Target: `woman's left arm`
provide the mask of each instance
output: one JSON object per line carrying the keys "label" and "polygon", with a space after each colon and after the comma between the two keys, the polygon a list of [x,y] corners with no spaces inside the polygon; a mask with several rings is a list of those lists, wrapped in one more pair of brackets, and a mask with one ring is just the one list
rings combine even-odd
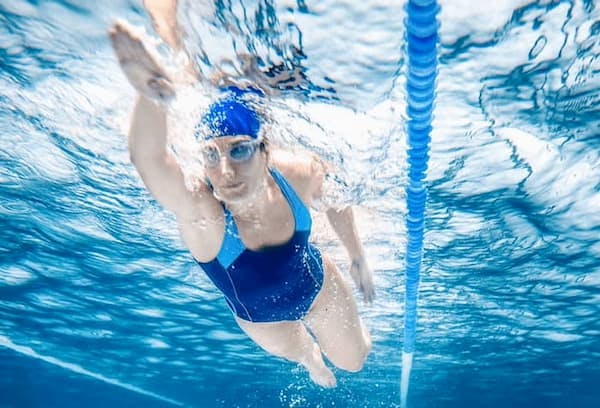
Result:
{"label": "woman's left arm", "polygon": [[321,203],[319,207],[324,208],[329,222],[349,254],[351,262],[350,275],[357,287],[363,295],[365,302],[371,303],[375,296],[372,272],[367,263],[362,245],[355,224],[354,214],[350,206],[339,208],[326,204],[328,200],[321,196],[328,193],[323,191],[323,187],[326,175],[331,171],[331,166],[314,154],[275,150],[270,158],[272,165],[281,170],[305,204],[309,206],[316,201]]}
{"label": "woman's left arm", "polygon": [[356,228],[354,215],[351,207],[347,206],[341,209],[331,208],[327,209],[326,214],[331,225],[343,244],[347,251],[351,260],[350,274],[355,284],[363,296],[365,302],[371,303],[375,297],[375,294],[372,271],[369,267],[365,257],[363,247]]}

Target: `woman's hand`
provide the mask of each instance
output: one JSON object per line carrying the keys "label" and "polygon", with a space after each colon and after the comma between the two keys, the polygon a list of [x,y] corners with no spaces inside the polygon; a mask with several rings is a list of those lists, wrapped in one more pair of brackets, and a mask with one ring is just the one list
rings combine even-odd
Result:
{"label": "woman's hand", "polygon": [[172,81],[143,43],[140,37],[134,33],[134,29],[126,23],[122,21],[117,21],[109,31],[109,35],[111,42],[124,73],[131,84],[140,94],[152,100],[162,103],[167,103],[176,96]]}
{"label": "woman's hand", "polygon": [[366,303],[372,303],[375,297],[375,292],[373,280],[373,275],[371,269],[370,269],[364,256],[360,256],[353,259],[350,268],[350,274],[356,286],[363,295],[363,298]]}

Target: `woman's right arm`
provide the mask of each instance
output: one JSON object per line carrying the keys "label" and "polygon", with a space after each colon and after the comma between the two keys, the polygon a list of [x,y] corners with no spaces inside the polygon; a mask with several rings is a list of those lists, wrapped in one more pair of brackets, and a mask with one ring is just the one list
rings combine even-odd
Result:
{"label": "woman's right arm", "polygon": [[193,219],[197,201],[201,199],[201,191],[194,193],[188,190],[185,184],[184,176],[176,160],[167,150],[167,113],[165,107],[141,95],[137,100],[133,113],[128,138],[129,150],[131,160],[147,188],[157,201],[167,209],[171,211],[180,219]]}
{"label": "woman's right arm", "polygon": [[178,32],[177,21],[177,10],[178,4],[177,0],[144,0],[143,3],[146,9],[151,16],[154,28],[161,38],[172,48],[177,51],[180,51],[182,47],[180,36]]}
{"label": "woman's right arm", "polygon": [[112,44],[124,73],[129,81],[139,94],[133,113],[128,138],[129,148],[131,160],[151,194],[166,208],[174,213],[181,220],[193,220],[206,213],[211,203],[208,187],[203,184],[199,185],[196,191],[192,192],[187,189],[182,171],[167,148],[167,104],[175,95],[175,90],[171,80],[152,54],[147,50],[139,36],[135,34],[133,29],[123,22],[116,22],[109,33]]}

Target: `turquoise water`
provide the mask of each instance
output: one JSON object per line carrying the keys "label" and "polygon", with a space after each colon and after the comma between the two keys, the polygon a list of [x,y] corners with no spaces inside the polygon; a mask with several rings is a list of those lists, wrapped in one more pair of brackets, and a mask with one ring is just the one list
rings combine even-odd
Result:
{"label": "turquoise water", "polygon": [[[339,386],[333,390],[321,390],[310,383],[305,372],[292,363],[269,357],[240,333],[222,299],[194,264],[178,237],[173,219],[148,196],[128,159],[125,135],[134,92],[120,72],[106,38],[106,29],[116,16],[149,27],[140,1],[109,2],[0,0],[0,403],[0,407],[90,406],[297,407],[389,407],[398,405],[403,306],[405,144],[403,136],[403,8],[378,2],[296,1],[200,2],[182,2],[188,48],[198,55],[197,64],[206,75],[224,57],[239,65],[241,52],[260,55],[264,67],[296,68],[303,81],[285,90],[274,106],[292,111],[292,118],[274,115],[282,139],[307,144],[339,165],[346,189],[338,198],[359,203],[358,223],[376,278],[378,297],[373,306],[360,305],[361,314],[371,329],[375,347],[362,373],[337,372]],[[505,1],[479,6],[463,0],[442,2],[438,98],[428,181],[430,187],[416,350],[409,399],[411,407],[498,406],[596,407],[600,398],[600,102],[600,7],[596,1]],[[333,254],[341,269],[348,268],[343,253],[326,232],[315,231],[321,246]]]}

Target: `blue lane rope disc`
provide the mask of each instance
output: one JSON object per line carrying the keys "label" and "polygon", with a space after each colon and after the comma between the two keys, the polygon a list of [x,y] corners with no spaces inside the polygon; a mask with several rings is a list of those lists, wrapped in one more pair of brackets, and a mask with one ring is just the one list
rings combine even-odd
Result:
{"label": "blue lane rope disc", "polygon": [[402,358],[401,390],[401,407],[406,407],[409,382],[416,336],[417,302],[423,247],[424,221],[427,190],[424,181],[429,159],[429,146],[435,96],[435,85],[437,74],[437,50],[439,25],[436,17],[440,9],[437,0],[409,0],[405,7],[407,14],[405,22],[406,52],[408,58],[406,87],[407,91],[407,110],[408,162],[407,207],[408,213],[406,218],[407,238],[405,280],[406,284],[405,299],[404,338]]}

